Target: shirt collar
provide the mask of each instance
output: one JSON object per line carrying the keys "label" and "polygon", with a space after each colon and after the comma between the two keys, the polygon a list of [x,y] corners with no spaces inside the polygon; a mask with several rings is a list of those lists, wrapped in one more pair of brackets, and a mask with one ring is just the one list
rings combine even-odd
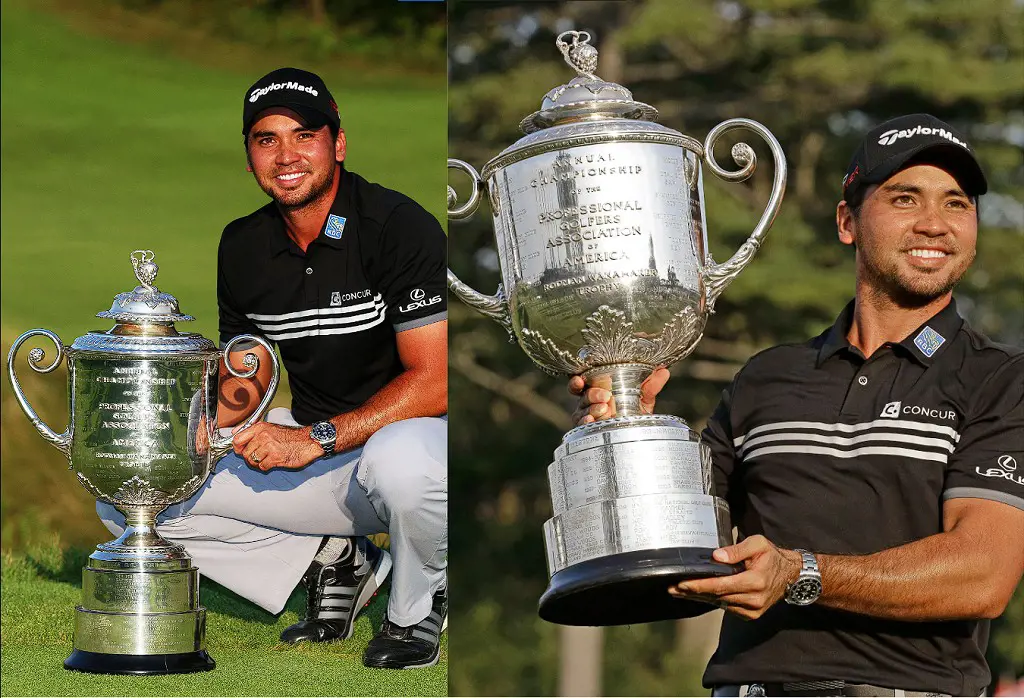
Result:
{"label": "shirt collar", "polygon": [[[955,300],[951,299],[947,305],[895,345],[900,347],[910,356],[925,366],[929,366],[948,346],[963,322],[957,310]],[[860,352],[850,345],[847,337],[853,318],[855,307],[855,300],[851,300],[844,308],[828,331],[818,353],[817,363],[819,367],[828,359],[843,349]]]}
{"label": "shirt collar", "polygon": [[[356,227],[356,218],[353,214],[355,210],[354,199],[353,174],[341,167],[339,186],[330,210],[321,227],[320,234],[312,244],[322,243],[338,249],[347,235],[353,234]],[[272,257],[291,249],[297,254],[303,253],[287,234],[283,218],[276,206],[272,206],[275,220],[270,239],[270,253]]]}
{"label": "shirt collar", "polygon": [[824,362],[841,350],[852,348],[847,339],[847,334],[852,322],[855,305],[855,300],[851,300],[843,309],[831,327],[827,332],[824,343],[820,347],[817,360],[817,366],[821,366]]}

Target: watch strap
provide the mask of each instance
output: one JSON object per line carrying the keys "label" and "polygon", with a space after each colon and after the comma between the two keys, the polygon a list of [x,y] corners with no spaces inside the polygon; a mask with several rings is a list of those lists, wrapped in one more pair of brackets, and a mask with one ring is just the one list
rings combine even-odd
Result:
{"label": "watch strap", "polygon": [[802,549],[794,549],[794,551],[801,554],[802,562],[801,575],[810,574],[820,576],[820,572],[816,557],[809,551]]}

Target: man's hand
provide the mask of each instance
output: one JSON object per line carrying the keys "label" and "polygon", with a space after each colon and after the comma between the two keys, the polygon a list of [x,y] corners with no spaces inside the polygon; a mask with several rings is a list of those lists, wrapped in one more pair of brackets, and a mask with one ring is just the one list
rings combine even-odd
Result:
{"label": "man's hand", "polygon": [[323,455],[323,448],[309,437],[309,427],[298,428],[260,422],[235,434],[233,438],[233,450],[245,459],[250,466],[265,471],[276,468],[301,469]]}
{"label": "man's hand", "polygon": [[[569,382],[569,392],[580,397],[578,406],[571,419],[576,426],[590,423],[600,419],[615,417],[615,408],[610,390],[602,387],[587,387],[581,376],[573,376]],[[653,414],[656,397],[665,386],[670,376],[669,370],[659,366],[641,385],[641,410],[647,414]]]}
{"label": "man's hand", "polygon": [[689,580],[669,588],[669,593],[679,598],[694,598],[713,603],[748,620],[758,619],[769,608],[782,598],[788,585],[798,578],[802,565],[802,558],[798,552],[779,548],[762,535],[754,535],[735,545],[715,550],[714,559],[719,562],[733,564],[743,562],[746,569],[736,575],[703,579]]}

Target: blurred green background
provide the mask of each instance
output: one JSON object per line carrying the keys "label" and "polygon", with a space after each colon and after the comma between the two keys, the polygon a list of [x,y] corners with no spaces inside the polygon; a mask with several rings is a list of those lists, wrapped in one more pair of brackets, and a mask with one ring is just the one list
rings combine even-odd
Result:
{"label": "blurred green background", "polygon": [[[749,117],[764,123],[781,142],[789,162],[789,184],[781,212],[761,252],[720,299],[695,354],[672,368],[674,377],[659,401],[659,411],[681,415],[700,428],[735,371],[760,348],[814,336],[830,324],[853,292],[853,251],[836,241],[834,213],[849,158],[866,130],[889,117],[922,111],[934,113],[967,133],[988,172],[991,193],[982,200],[978,258],[958,292],[959,307],[974,325],[1000,341],[1024,345],[1024,175],[1020,149],[1024,142],[1024,6],[1014,0],[908,2],[882,0],[634,0],[553,3],[453,2],[449,10],[449,153],[479,167],[520,137],[518,121],[538,108],[545,92],[574,76],[554,46],[555,35],[569,29],[589,31],[600,54],[597,75],[630,88],[635,98],[659,109],[662,123],[702,140],[715,124],[730,117]],[[574,408],[564,381],[542,375],[496,325],[453,298],[450,309],[451,574],[453,593],[450,686],[452,695],[546,695],[565,690],[601,691],[610,695],[706,695],[699,678],[717,642],[718,615],[710,614],[696,620],[611,628],[600,634],[568,633],[537,619],[536,603],[547,583],[540,524],[551,515],[545,469]],[[753,134],[747,138],[761,157],[759,171],[749,183],[729,185],[704,172],[709,241],[716,260],[726,259],[750,233],[770,192],[771,158]],[[463,281],[490,294],[500,278],[486,203],[471,221],[450,226],[450,265]],[[994,629],[988,658],[996,676],[1024,676],[1024,595],[1020,592]],[[574,674],[586,674],[598,648],[597,682],[565,682]],[[466,198],[467,178],[453,173],[449,180]],[[718,160],[728,159],[725,143]]]}
{"label": "blurred green background", "polygon": [[[109,307],[114,295],[135,286],[128,253],[139,248],[154,249],[160,270],[157,286],[179,298],[182,310],[198,319],[178,328],[216,339],[215,257],[221,229],[231,220],[255,210],[268,200],[247,172],[240,129],[242,97],[247,87],[265,72],[287,64],[321,73],[339,104],[349,146],[347,166],[368,179],[409,194],[444,222],[444,159],[446,148],[445,13],[441,3],[379,3],[367,1],[169,0],[4,0],[2,4],[2,133],[1,292],[3,353],[20,333],[39,326],[56,332],[66,345],[87,331],[110,326],[94,314]],[[183,683],[107,683],[65,673],[59,664],[70,649],[70,623],[83,555],[109,535],[95,517],[94,502],[76,482],[61,454],[44,443],[19,409],[5,379],[2,391],[2,546],[4,557],[2,652],[4,693],[155,693],[360,694],[445,693],[447,668],[396,674],[363,671],[358,658],[384,610],[379,600],[362,624],[356,639],[325,652],[292,649],[292,663],[281,648],[262,674],[258,658],[302,607],[298,594],[282,617],[274,618],[206,582],[203,600],[213,611],[207,635],[222,670]],[[16,364],[27,395],[44,420],[59,433],[67,423],[66,372],[38,375],[27,368],[26,352],[46,340],[23,347]],[[276,403],[289,403],[285,384]]]}

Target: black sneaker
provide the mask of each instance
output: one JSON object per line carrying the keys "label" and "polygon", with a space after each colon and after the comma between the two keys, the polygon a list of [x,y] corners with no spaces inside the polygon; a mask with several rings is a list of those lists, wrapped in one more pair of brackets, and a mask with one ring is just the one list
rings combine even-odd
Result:
{"label": "black sneaker", "polygon": [[364,653],[363,662],[365,666],[372,668],[407,669],[427,667],[436,665],[439,657],[440,635],[447,625],[447,589],[440,589],[434,596],[430,614],[414,626],[402,627],[390,622],[386,614],[381,629],[369,643]]}
{"label": "black sneaker", "polygon": [[307,588],[307,610],[305,619],[285,629],[281,634],[281,640],[288,643],[308,642],[325,642],[348,639],[354,633],[354,622],[358,614],[372,599],[391,571],[392,563],[390,555],[376,546],[365,537],[360,537],[339,560],[325,564],[313,562],[301,581]]}

